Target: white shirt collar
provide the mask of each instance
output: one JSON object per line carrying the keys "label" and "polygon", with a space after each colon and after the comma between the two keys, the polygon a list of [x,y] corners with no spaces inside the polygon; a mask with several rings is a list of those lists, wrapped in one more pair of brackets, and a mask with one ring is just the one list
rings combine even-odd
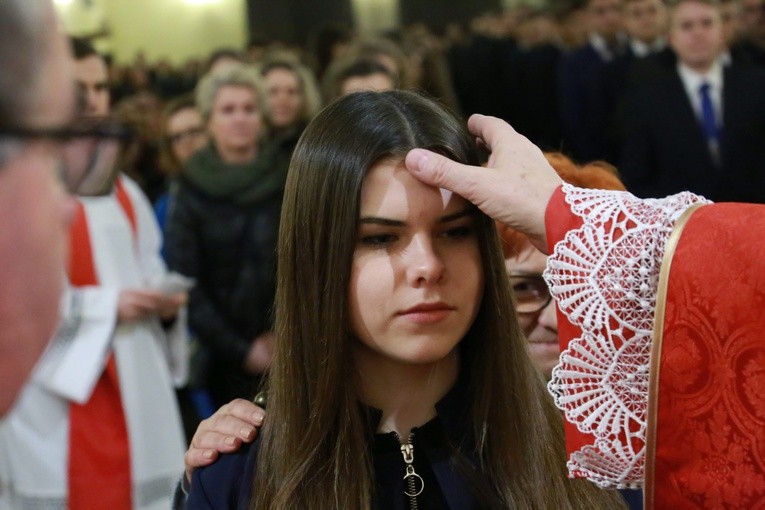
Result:
{"label": "white shirt collar", "polygon": [[711,89],[718,91],[722,90],[723,84],[723,59],[718,57],[707,72],[703,74],[698,73],[679,61],[677,65],[679,76],[688,90],[698,91],[701,85],[705,82],[709,84]]}
{"label": "white shirt collar", "polygon": [[[605,39],[597,33],[589,33],[589,43],[598,54],[604,61],[608,62],[614,59],[616,55],[612,49],[608,45]],[[617,48],[621,49],[621,48],[625,47],[628,42],[627,36],[623,33],[619,33],[617,36]]]}
{"label": "white shirt collar", "polygon": [[634,55],[641,58],[653,53],[663,50],[668,45],[665,37],[661,36],[649,44],[634,38],[630,38],[630,46]]}

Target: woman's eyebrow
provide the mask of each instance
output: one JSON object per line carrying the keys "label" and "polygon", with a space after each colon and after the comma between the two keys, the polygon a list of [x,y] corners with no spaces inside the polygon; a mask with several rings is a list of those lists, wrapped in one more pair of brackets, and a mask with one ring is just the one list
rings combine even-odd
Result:
{"label": "woman's eyebrow", "polygon": [[467,207],[459,211],[443,216],[439,218],[438,223],[446,223],[462,218],[466,216],[471,216],[475,213],[475,209],[471,207]]}
{"label": "woman's eyebrow", "polygon": [[[405,221],[388,218],[373,216],[366,216],[359,219],[359,224],[369,224],[393,227],[401,227],[406,225]],[[443,216],[438,219],[439,224],[451,222],[464,217],[473,215],[474,209],[470,207],[466,207],[465,209]]]}
{"label": "woman's eyebrow", "polygon": [[370,216],[360,218],[359,223],[362,224],[371,224],[385,226],[398,227],[405,226],[406,223],[404,221],[387,218]]}

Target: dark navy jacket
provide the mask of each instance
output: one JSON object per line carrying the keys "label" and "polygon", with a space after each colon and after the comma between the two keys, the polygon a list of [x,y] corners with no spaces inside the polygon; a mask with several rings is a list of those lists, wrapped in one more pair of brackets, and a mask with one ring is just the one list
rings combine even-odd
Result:
{"label": "dark navy jacket", "polygon": [[[486,508],[487,504],[479,504],[465,477],[454,463],[454,449],[466,436],[465,429],[467,408],[464,388],[458,383],[436,406],[438,416],[423,426],[413,429],[414,465],[416,472],[424,479],[424,489],[417,502],[419,509],[447,509],[456,510]],[[191,493],[186,504],[186,510],[207,509],[248,509],[249,505],[253,475],[257,466],[257,457],[260,441],[256,441],[251,447],[246,447],[237,453],[224,455],[214,465],[194,471]],[[375,509],[410,509],[410,500],[405,494],[405,465],[395,433],[373,434],[381,417],[380,410],[367,409],[370,426],[370,436],[376,486],[374,501]]]}

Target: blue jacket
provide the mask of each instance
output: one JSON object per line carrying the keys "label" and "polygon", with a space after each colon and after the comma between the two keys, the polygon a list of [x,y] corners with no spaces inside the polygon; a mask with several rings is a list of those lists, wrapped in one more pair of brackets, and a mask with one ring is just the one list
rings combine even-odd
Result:
{"label": "blue jacket", "polygon": [[[424,482],[423,492],[418,498],[418,508],[423,509],[435,508],[456,510],[486,508],[487,504],[480,504],[465,477],[455,465],[453,448],[459,446],[467,436],[465,427],[467,406],[464,387],[458,383],[436,406],[438,415],[426,424],[413,430],[412,442],[414,453],[413,466]],[[186,505],[186,510],[207,509],[249,509],[252,479],[257,467],[257,455],[260,444],[259,438],[252,446],[244,448],[236,453],[222,456],[214,465],[194,471],[191,489]],[[410,499],[405,494],[406,487],[404,480],[406,469],[396,433],[374,434],[382,414],[377,409],[365,408],[370,426],[370,448],[372,452],[376,488],[374,508],[401,510],[410,509]],[[473,451],[463,445],[462,451]],[[475,463],[470,459],[466,459],[469,465]]]}

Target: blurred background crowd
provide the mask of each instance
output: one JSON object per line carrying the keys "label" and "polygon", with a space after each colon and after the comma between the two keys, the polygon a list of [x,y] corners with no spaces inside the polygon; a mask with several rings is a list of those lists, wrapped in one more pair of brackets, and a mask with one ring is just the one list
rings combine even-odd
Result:
{"label": "blurred background crowd", "polygon": [[[275,17],[265,4],[249,2],[249,38],[244,46],[223,45],[200,57],[150,59],[151,47],[140,49],[130,59],[109,44],[110,30],[102,19],[91,32],[72,39],[78,63],[94,57],[99,63],[90,74],[77,73],[86,101],[99,116],[110,109],[97,101],[110,101],[112,116],[132,127],[137,136],[121,155],[120,169],[139,184],[154,207],[165,241],[163,252],[170,268],[198,281],[189,296],[189,325],[199,341],[193,352],[191,390],[183,396],[189,434],[197,420],[235,397],[250,397],[269,361],[273,339],[270,326],[274,287],[273,260],[284,171],[302,130],[323,105],[344,94],[358,90],[417,89],[437,98],[466,118],[475,112],[501,117],[545,151],[560,153],[578,163],[599,161],[640,197],[660,196],[688,189],[716,200],[765,201],[765,0],[697,0],[674,8],[660,0],[562,0],[545,4],[500,6],[459,19],[466,11],[434,15],[435,22],[402,24],[371,34],[357,23],[328,22],[302,27],[263,23]],[[712,106],[682,90],[694,79],[687,76],[712,77]],[[66,20],[68,3],[58,2]],[[315,11],[319,22],[328,16]]]}
{"label": "blurred background crowd", "polygon": [[[437,23],[415,22],[371,33],[348,18],[345,23],[318,23],[329,15],[350,18],[341,7],[322,14],[323,3],[314,4],[316,25],[303,18],[298,24],[275,20],[274,7],[250,1],[247,44],[221,47],[183,61],[176,57],[147,58],[158,53],[150,47],[139,49],[130,57],[109,44],[109,28],[102,28],[87,35],[97,48],[106,47],[113,113],[136,128],[140,140],[124,155],[123,170],[136,179],[154,202],[166,189],[171,175],[180,171],[180,161],[173,156],[173,147],[188,145],[189,136],[172,139],[168,122],[180,96],[193,93],[202,75],[233,62],[254,66],[265,80],[270,111],[264,119],[274,137],[273,114],[277,124],[305,123],[318,107],[343,92],[339,84],[349,74],[374,75],[368,66],[384,66],[373,87],[414,88],[433,95],[466,117],[478,113],[500,116],[545,150],[559,151],[581,162],[604,160],[621,168],[629,188],[641,195],[658,196],[688,188],[714,199],[762,201],[763,194],[725,192],[707,182],[663,180],[646,183],[647,166],[665,165],[656,159],[656,149],[627,134],[641,129],[641,105],[657,104],[645,89],[664,71],[675,71],[677,48],[669,43],[668,6],[661,0],[558,0],[547,5],[516,5],[460,17],[492,4],[480,1],[470,9],[442,8],[450,13],[432,13]],[[765,67],[765,3],[761,0],[725,0],[716,4],[722,18],[721,33],[693,34],[688,52],[706,52],[733,67]],[[279,73],[286,84],[291,72],[296,89],[292,107],[274,83]],[[745,163],[763,173],[762,155],[752,153]],[[713,156],[706,166],[737,166],[739,162]],[[747,101],[747,108],[760,114],[763,107],[758,97]],[[761,122],[745,126],[755,137],[763,134]],[[716,100],[721,117],[728,113],[721,103],[728,97]],[[274,62],[289,61],[275,75]],[[671,111],[682,111],[684,104],[670,104]],[[757,74],[747,75],[749,82],[760,83]],[[669,159],[666,166],[677,166],[680,161]],[[410,12],[407,17],[416,19],[418,12]],[[684,139],[670,142],[686,146]],[[746,158],[747,154],[727,158]]]}
{"label": "blurred background crowd", "polygon": [[[253,399],[272,358],[277,239],[286,172],[303,130],[324,105],[353,91],[418,90],[440,101],[466,119],[474,112],[501,117],[542,149],[563,179],[580,187],[630,191],[641,197],[660,197],[687,190],[716,201],[765,202],[765,0],[552,0],[548,2],[408,0],[55,0],[55,5],[68,35],[79,102],[75,121],[66,136],[88,141],[73,153],[85,175],[73,190],[77,196],[70,242],[68,292],[58,332],[13,412],[0,430],[0,446],[18,453],[0,455],[0,485],[0,499],[15,491],[24,508],[61,508],[83,496],[99,503],[69,508],[166,508],[181,470],[184,433],[175,400],[177,396],[187,441],[200,421],[235,398]],[[556,310],[542,276],[547,259],[520,234],[500,227],[517,310],[535,364],[547,379],[559,356]],[[91,177],[109,174],[97,191],[83,192]],[[30,29],[30,33],[56,34],[51,18],[45,30]],[[63,95],[69,83],[52,80]],[[30,136],[29,130],[16,128],[17,136]]]}

